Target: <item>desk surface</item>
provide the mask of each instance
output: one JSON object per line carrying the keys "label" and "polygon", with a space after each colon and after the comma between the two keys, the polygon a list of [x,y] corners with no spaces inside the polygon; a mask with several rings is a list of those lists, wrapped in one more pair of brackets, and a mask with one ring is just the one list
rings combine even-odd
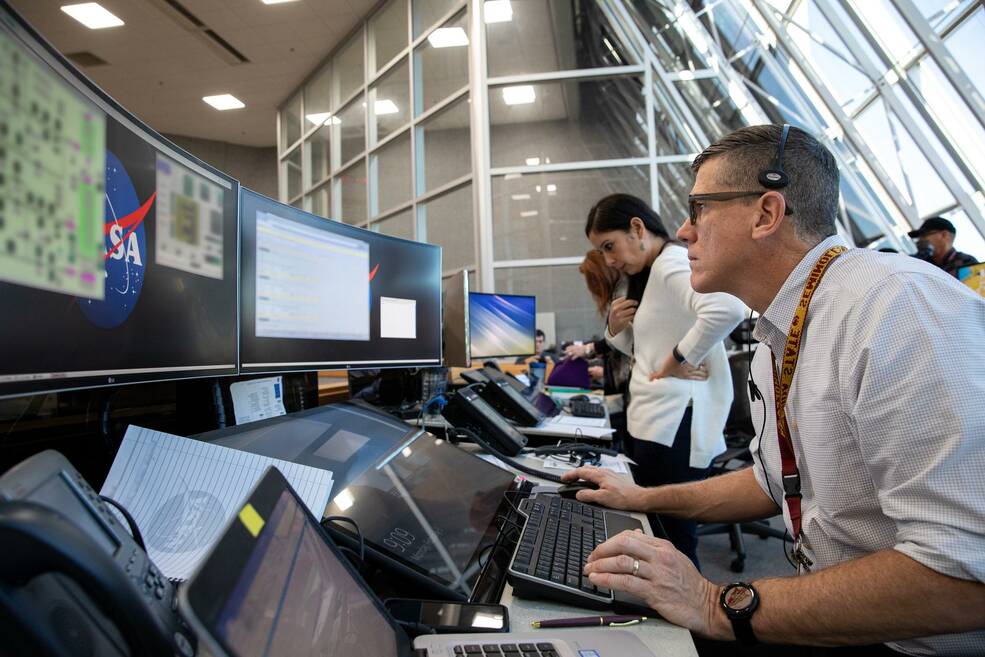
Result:
{"label": "desk surface", "polygon": [[[512,632],[531,632],[530,621],[537,620],[594,615],[595,611],[547,600],[533,600],[514,597],[511,585],[507,584],[500,602],[509,608]],[[653,653],[655,657],[696,657],[697,653],[689,631],[658,618],[640,625],[621,628],[636,634]],[[631,514],[642,522],[646,533],[651,534],[650,526],[644,514]],[[537,462],[530,458],[530,464],[536,466]],[[562,633],[567,630],[555,630],[550,631]]]}

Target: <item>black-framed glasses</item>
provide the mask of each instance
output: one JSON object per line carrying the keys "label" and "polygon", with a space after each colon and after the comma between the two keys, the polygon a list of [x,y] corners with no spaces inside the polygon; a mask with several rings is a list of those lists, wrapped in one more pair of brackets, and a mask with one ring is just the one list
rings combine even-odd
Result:
{"label": "black-framed glasses", "polygon": [[[695,225],[700,214],[699,207],[700,203],[711,201],[727,201],[756,196],[761,196],[770,190],[763,191],[748,191],[726,192],[719,192],[690,195],[688,196],[689,218],[691,225]],[[787,203],[785,211],[785,215],[789,215],[793,214],[793,208]]]}

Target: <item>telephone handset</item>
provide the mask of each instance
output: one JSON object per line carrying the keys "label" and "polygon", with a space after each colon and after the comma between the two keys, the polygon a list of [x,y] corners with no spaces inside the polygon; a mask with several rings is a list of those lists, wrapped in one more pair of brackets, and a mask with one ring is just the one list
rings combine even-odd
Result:
{"label": "telephone handset", "polygon": [[466,428],[478,434],[494,448],[509,456],[516,456],[527,445],[527,438],[493,409],[470,385],[460,389],[449,397],[449,402],[442,410],[442,416],[456,428]]}
{"label": "telephone handset", "polygon": [[0,477],[0,541],[5,556],[0,562],[0,608],[13,626],[13,641],[53,655],[76,655],[80,644],[87,645],[86,655],[147,655],[153,657],[194,656],[194,637],[175,612],[173,588],[89,485],[62,455],[50,450],[31,457]]}

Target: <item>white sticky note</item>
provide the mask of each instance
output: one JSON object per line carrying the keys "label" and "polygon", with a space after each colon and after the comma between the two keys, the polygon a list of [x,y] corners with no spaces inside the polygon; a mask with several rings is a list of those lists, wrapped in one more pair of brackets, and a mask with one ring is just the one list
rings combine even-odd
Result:
{"label": "white sticky note", "polygon": [[380,308],[381,338],[412,339],[416,339],[416,300],[398,298],[380,297]]}

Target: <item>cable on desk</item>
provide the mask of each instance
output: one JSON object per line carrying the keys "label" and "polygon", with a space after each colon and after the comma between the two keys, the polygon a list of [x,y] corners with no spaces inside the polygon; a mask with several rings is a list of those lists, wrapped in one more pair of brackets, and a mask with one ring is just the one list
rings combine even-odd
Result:
{"label": "cable on desk", "polygon": [[350,548],[346,546],[339,546],[340,549],[347,551],[358,557],[359,561],[359,571],[362,572],[365,565],[365,543],[363,535],[356,521],[351,518],[343,516],[329,516],[324,518],[321,522],[323,526],[333,522],[343,522],[351,524],[355,530],[359,544],[359,551],[358,555]]}
{"label": "cable on desk", "polygon": [[140,548],[146,552],[145,544],[135,519],[125,507],[112,498],[102,495],[98,496],[105,502],[117,509],[125,518],[129,527],[129,530],[134,540]]}
{"label": "cable on desk", "polygon": [[564,483],[561,478],[553,474],[541,471],[524,465],[501,453],[474,432],[466,428],[450,428],[449,433],[456,436],[457,440],[463,437],[476,443],[486,451],[523,473],[557,483]]}

